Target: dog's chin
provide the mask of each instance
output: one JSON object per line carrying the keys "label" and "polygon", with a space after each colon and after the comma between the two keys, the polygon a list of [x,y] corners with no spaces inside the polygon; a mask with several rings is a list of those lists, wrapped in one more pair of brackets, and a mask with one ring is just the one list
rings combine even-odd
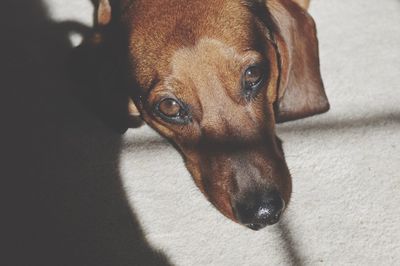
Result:
{"label": "dog's chin", "polygon": [[245,227],[254,231],[258,231],[267,227],[273,226],[274,225],[278,223],[279,223],[280,219],[280,216],[275,218],[274,219],[267,223],[246,223],[244,224],[237,221],[236,222]]}
{"label": "dog's chin", "polygon": [[246,227],[252,230],[257,231],[258,231],[264,228],[272,226],[276,224],[280,221],[280,218],[281,214],[280,214],[275,217],[275,218],[271,220],[267,223],[263,224],[259,223],[254,223],[242,224]]}
{"label": "dog's chin", "polygon": [[261,225],[252,223],[250,224],[245,225],[246,227],[252,230],[257,231],[258,231],[266,227],[266,225],[262,226],[264,225]]}

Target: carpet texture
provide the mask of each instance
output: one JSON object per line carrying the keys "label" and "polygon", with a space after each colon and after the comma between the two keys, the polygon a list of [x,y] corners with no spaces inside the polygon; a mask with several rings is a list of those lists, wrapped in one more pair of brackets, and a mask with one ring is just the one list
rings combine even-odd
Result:
{"label": "carpet texture", "polygon": [[[178,153],[164,140],[147,126],[130,130],[124,135],[119,144],[118,158],[111,159],[106,156],[84,156],[81,151],[67,158],[73,160],[77,156],[82,164],[90,162],[90,167],[78,167],[81,176],[96,170],[101,177],[101,168],[108,164],[117,164],[119,176],[146,245],[160,253],[171,265],[400,265],[400,0],[375,1],[371,0],[327,1],[316,0],[311,3],[310,12],[316,21],[320,46],[320,55],[322,75],[332,108],[328,113],[311,118],[279,125],[278,134],[283,140],[287,161],[293,177],[293,191],[292,202],[280,223],[257,232],[253,231],[229,221],[210,205],[195,186]],[[55,23],[68,20],[90,25],[91,15],[91,4],[85,0],[47,0],[48,14]],[[93,240],[104,242],[101,248],[88,251],[97,254],[106,253],[118,258],[116,265],[126,265],[130,258],[130,250],[125,247],[120,251],[124,241],[117,241],[112,229],[107,237]],[[86,149],[102,153],[109,152],[101,148],[105,145],[86,134],[91,132],[68,130],[73,133],[58,140],[66,147],[74,144],[74,132],[80,138],[78,143],[93,143]],[[121,215],[114,218],[110,213],[108,223],[103,222],[105,227],[112,223],[119,236],[125,234],[127,244],[132,233],[128,231],[118,231]],[[115,243],[115,250],[107,249],[108,241]],[[101,140],[107,142],[107,138],[103,136]]]}

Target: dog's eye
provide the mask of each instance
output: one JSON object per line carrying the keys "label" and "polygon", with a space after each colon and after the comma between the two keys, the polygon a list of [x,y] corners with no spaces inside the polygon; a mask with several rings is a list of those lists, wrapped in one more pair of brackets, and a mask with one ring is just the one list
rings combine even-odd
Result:
{"label": "dog's eye", "polygon": [[262,85],[265,78],[264,76],[265,70],[263,67],[255,65],[256,66],[251,66],[246,69],[243,74],[242,81],[243,88],[245,93],[246,97],[248,97],[254,94],[261,86]]}
{"label": "dog's eye", "polygon": [[161,118],[167,122],[174,123],[183,124],[187,124],[190,120],[186,105],[175,99],[171,98],[166,98],[164,99],[163,99],[156,105],[155,110],[156,114],[161,117]]}
{"label": "dog's eye", "polygon": [[181,106],[180,105],[176,100],[169,98],[167,99],[165,99],[160,102],[158,108],[160,112],[166,116],[170,117],[174,117],[178,116],[181,110]]}
{"label": "dog's eye", "polygon": [[261,81],[262,77],[262,72],[261,68],[256,66],[253,66],[246,69],[244,76],[244,78],[246,85],[251,86],[253,86],[257,84]]}

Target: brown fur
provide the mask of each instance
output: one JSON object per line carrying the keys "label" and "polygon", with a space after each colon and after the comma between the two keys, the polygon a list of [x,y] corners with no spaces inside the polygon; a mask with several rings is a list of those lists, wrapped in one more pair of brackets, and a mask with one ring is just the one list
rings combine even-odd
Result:
{"label": "brown fur", "polygon": [[[285,161],[280,141],[275,135],[275,121],[281,122],[308,116],[325,111],[329,108],[319,71],[318,48],[314,22],[305,9],[309,1],[275,0],[264,1],[248,0],[190,0],[160,0],[112,1],[111,5],[102,0],[98,9],[98,29],[103,35],[102,53],[113,53],[117,63],[103,62],[120,70],[120,77],[117,82],[134,101],[126,101],[126,118],[135,119],[139,117],[166,138],[181,152],[187,167],[201,191],[227,217],[236,220],[231,204],[250,190],[277,188],[287,205],[291,192],[291,177]],[[174,97],[188,104],[192,121],[186,125],[167,123],[153,111],[155,104],[165,97]],[[243,98],[241,83],[242,73],[248,66],[257,63],[267,64],[267,82],[255,98],[249,101]],[[89,41],[79,49],[91,50],[94,43]]]}

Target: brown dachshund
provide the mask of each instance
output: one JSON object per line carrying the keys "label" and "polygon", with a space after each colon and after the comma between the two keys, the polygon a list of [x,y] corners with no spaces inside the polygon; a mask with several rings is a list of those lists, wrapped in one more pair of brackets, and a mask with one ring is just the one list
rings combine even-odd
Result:
{"label": "brown dachshund", "polygon": [[84,57],[85,63],[80,63],[79,71],[87,80],[93,78],[87,70],[93,71],[97,81],[96,90],[89,96],[98,101],[98,108],[107,121],[120,129],[140,125],[142,120],[171,142],[180,153],[197,186],[219,211],[229,218],[255,230],[276,223],[289,201],[291,193],[291,178],[284,156],[281,142],[275,132],[275,123],[301,118],[328,111],[329,105],[322,82],[319,68],[318,45],[314,21],[307,12],[308,1],[289,0],[101,0],[97,5],[95,32],[77,49],[79,57]]}

